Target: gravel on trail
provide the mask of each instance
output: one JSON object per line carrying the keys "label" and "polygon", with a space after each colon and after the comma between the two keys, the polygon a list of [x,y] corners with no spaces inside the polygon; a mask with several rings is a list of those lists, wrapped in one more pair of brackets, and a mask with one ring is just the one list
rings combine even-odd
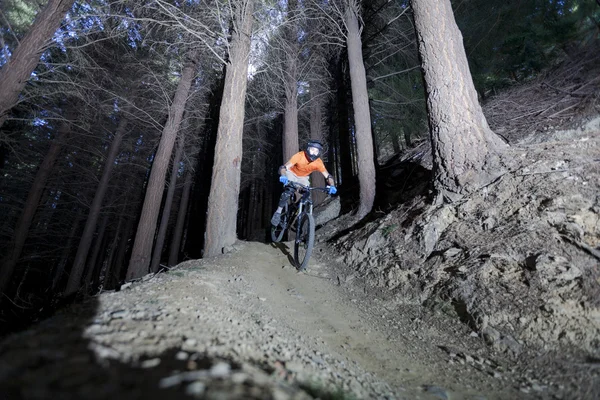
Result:
{"label": "gravel on trail", "polygon": [[318,398],[377,399],[452,399],[541,398],[545,388],[520,387],[503,363],[488,355],[484,343],[463,325],[444,326],[445,320],[415,312],[404,312],[340,278],[318,247],[307,273],[298,273],[291,265],[291,243],[269,244],[238,242],[231,253],[220,257],[185,262],[165,273],[150,275],[115,292],[105,292],[78,305],[73,306],[23,332],[5,338],[0,344],[0,399],[100,399],[111,398],[302,399]]}

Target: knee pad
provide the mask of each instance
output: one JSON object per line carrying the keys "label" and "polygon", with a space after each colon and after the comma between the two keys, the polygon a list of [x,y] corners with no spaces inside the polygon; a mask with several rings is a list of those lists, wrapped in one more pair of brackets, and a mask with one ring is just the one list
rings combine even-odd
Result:
{"label": "knee pad", "polygon": [[290,198],[294,192],[294,189],[290,187],[287,187],[283,192],[280,198],[279,205],[277,206],[282,207],[284,207],[287,203]]}

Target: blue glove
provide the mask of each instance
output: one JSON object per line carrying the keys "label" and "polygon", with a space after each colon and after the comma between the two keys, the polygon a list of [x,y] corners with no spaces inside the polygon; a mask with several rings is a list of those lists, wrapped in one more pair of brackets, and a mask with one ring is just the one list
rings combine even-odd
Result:
{"label": "blue glove", "polygon": [[279,181],[285,185],[288,183],[288,178],[285,176],[280,176]]}
{"label": "blue glove", "polygon": [[336,187],[334,186],[329,186],[329,194],[332,195],[336,193],[337,191]]}

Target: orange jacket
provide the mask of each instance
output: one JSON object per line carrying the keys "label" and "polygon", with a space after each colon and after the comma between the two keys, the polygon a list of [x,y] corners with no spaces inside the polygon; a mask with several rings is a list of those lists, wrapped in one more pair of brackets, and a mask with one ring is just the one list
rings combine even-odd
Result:
{"label": "orange jacket", "polygon": [[319,158],[311,162],[307,157],[304,151],[300,151],[291,157],[287,164],[292,164],[290,171],[294,173],[297,176],[301,177],[310,175],[312,172],[319,171],[323,173],[328,173],[321,159]]}

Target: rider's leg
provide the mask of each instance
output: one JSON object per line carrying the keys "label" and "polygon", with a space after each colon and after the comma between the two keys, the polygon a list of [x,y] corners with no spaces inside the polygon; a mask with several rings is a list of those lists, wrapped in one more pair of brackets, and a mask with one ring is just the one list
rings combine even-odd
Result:
{"label": "rider's leg", "polygon": [[[277,209],[273,215],[271,220],[271,224],[275,226],[279,225],[283,208],[294,193],[296,193],[296,200],[298,200],[298,194],[292,187],[286,186],[280,198],[279,204]],[[290,181],[302,184],[308,186],[309,184],[309,180],[308,176],[304,177],[300,177],[295,174],[290,170],[286,170],[286,176]]]}
{"label": "rider's leg", "polygon": [[[285,175],[289,178],[288,179],[292,181],[300,184],[305,186],[309,186],[310,185],[310,181],[309,176],[299,176],[295,175],[292,171],[287,170]],[[299,190],[297,190],[293,193],[295,193],[295,203],[299,200],[301,196]]]}
{"label": "rider's leg", "polygon": [[288,186],[286,186],[280,198],[279,204],[277,209],[272,217],[271,222],[271,224],[275,226],[279,225],[279,224],[281,217],[281,213],[283,208],[286,204],[294,192],[294,189]]}
{"label": "rider's leg", "polygon": [[[286,187],[280,198],[280,199],[276,213],[280,213],[290,197],[291,197],[291,194],[295,192],[294,188]],[[302,184],[308,187],[309,183],[309,176],[301,177],[297,176],[291,170],[286,170],[286,176],[288,179],[290,181]],[[298,200],[298,193],[296,192],[296,200]]]}
{"label": "rider's leg", "polygon": [[297,183],[301,184],[305,186],[309,186],[310,185],[310,181],[309,176],[298,176],[294,174],[294,173],[290,171],[286,171],[286,176],[291,180]]}
{"label": "rider's leg", "polygon": [[283,208],[287,203],[290,198],[295,191],[294,189],[288,186],[286,186],[280,198],[280,202],[279,200],[277,212],[281,212]]}

